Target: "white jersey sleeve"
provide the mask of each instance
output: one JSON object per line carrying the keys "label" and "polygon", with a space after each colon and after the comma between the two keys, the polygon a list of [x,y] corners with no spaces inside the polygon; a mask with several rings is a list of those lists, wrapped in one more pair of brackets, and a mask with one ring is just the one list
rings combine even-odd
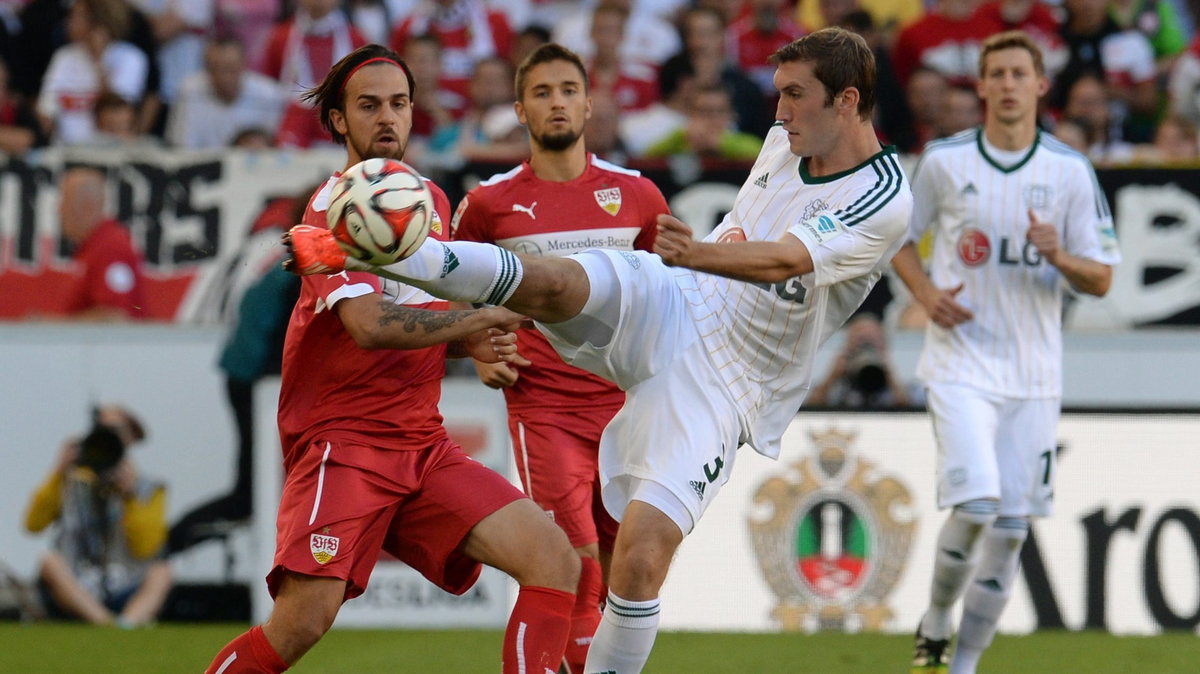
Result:
{"label": "white jersey sleeve", "polygon": [[942,168],[935,153],[927,153],[918,163],[911,178],[912,182],[913,204],[908,228],[907,242],[918,243],[935,220],[940,199],[938,189],[941,182],[939,178]]}
{"label": "white jersey sleeve", "polygon": [[848,225],[833,211],[822,212],[791,227],[788,231],[802,241],[808,249],[814,264],[814,273],[801,278],[809,288],[821,288],[868,274],[880,264],[898,238],[902,237],[908,224],[906,209],[897,207],[899,202],[891,201],[870,218],[860,220],[857,225]]}
{"label": "white jersey sleeve", "polygon": [[1063,246],[1067,252],[1078,257],[1096,261],[1108,265],[1117,265],[1121,260],[1111,214],[1107,200],[1089,163],[1081,157],[1076,170],[1070,175],[1063,235]]}

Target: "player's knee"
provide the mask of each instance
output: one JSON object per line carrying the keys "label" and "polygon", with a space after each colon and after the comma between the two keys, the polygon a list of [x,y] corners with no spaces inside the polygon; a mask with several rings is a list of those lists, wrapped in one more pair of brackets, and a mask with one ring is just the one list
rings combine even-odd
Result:
{"label": "player's knee", "polygon": [[1015,552],[1021,548],[1027,538],[1030,526],[1029,518],[1023,517],[1002,516],[997,518],[992,525],[994,531],[1004,542],[1010,551]]}
{"label": "player's knee", "polygon": [[998,515],[999,503],[992,499],[974,499],[953,507],[952,517],[970,526],[980,530],[989,526],[996,521]]}
{"label": "player's knee", "polygon": [[574,593],[578,585],[581,569],[579,554],[571,547],[564,534],[559,542],[557,539],[542,546],[537,555],[531,556],[532,567],[517,580],[523,585],[531,585],[550,588]]}
{"label": "player's knee", "polygon": [[941,546],[945,552],[965,559],[970,556],[982,534],[997,519],[999,503],[991,499],[976,499],[954,506],[944,529]]}

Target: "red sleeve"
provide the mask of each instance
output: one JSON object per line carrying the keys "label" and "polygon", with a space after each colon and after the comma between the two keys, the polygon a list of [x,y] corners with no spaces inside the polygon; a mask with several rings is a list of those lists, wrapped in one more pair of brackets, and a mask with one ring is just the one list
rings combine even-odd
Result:
{"label": "red sleeve", "polygon": [[95,307],[109,307],[121,310],[130,317],[145,316],[144,282],[141,276],[141,260],[129,245],[115,236],[109,236],[84,259],[85,271],[82,280],[81,293],[75,302],[74,311]]}
{"label": "red sleeve", "polygon": [[651,251],[657,235],[657,215],[662,214],[670,214],[670,209],[661,192],[653,182],[643,176],[638,178],[641,196],[639,202],[643,213],[641,230],[634,242],[634,248],[640,250]]}
{"label": "red sleeve", "polygon": [[282,72],[283,53],[286,47],[287,38],[292,22],[287,22],[273,27],[269,35],[268,41],[262,53],[258,69],[263,74],[274,79],[279,79]]}
{"label": "red sleeve", "polygon": [[361,296],[367,294],[381,292],[381,277],[367,272],[343,272],[338,274],[324,275],[314,275],[303,278],[312,280],[312,287],[316,294],[325,301],[327,305],[332,307],[338,300]]}
{"label": "red sleeve", "polygon": [[488,224],[486,214],[486,203],[477,187],[463,197],[455,213],[451,228],[451,237],[456,240],[490,243],[494,242],[492,235],[488,230]]}
{"label": "red sleeve", "polygon": [[514,37],[512,29],[509,25],[506,17],[502,12],[496,11],[489,12],[488,20],[491,27],[492,35],[496,50],[497,55],[506,59],[509,57],[512,47]]}

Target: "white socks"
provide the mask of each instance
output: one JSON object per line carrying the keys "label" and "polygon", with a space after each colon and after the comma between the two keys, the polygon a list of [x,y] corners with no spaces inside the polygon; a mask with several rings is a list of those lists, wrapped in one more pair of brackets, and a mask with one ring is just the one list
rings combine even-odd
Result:
{"label": "white socks", "polygon": [[1019,563],[1020,551],[1028,533],[1029,523],[1025,518],[1002,517],[997,519],[984,537],[978,569],[964,597],[963,614],[959,628],[958,641],[950,667],[950,674],[975,674],[977,664],[983,652],[991,643],[996,632],[999,619],[1011,595]]}
{"label": "white socks", "polygon": [[351,258],[347,262],[347,269],[368,271],[409,284],[446,300],[501,305],[508,301],[523,279],[523,265],[513,253],[494,245],[463,241],[443,242],[428,238],[409,258],[384,266],[365,265]]}
{"label": "white socks", "polygon": [[657,633],[660,611],[660,599],[644,601],[628,601],[617,596],[610,591],[602,619],[589,650],[584,670],[585,674],[637,674],[641,672],[651,652]]}
{"label": "white socks", "polygon": [[996,517],[998,502],[989,500],[975,500],[954,507],[939,533],[930,598],[930,606],[923,618],[920,627],[920,633],[929,639],[940,640],[949,638],[952,633],[952,612],[954,604],[962,595],[967,582],[971,578],[975,565],[973,552],[981,533]]}

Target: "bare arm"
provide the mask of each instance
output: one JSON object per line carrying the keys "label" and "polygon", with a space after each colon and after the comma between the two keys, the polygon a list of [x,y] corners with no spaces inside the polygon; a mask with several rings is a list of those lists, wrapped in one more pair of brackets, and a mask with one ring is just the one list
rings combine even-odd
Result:
{"label": "bare arm", "polygon": [[397,305],[383,300],[377,293],[339,301],[335,306],[345,327],[357,344],[364,349],[415,349],[462,340],[474,334],[493,328],[515,323],[522,317],[501,307],[488,307],[483,309],[440,311]]}
{"label": "bare arm", "polygon": [[922,305],[933,322],[943,328],[949,328],[972,319],[974,313],[956,301],[955,297],[963,288],[963,284],[951,289],[938,288],[924,271],[915,244],[909,242],[904,245],[892,260],[892,265],[917,302]]}
{"label": "bare arm", "polygon": [[1061,248],[1057,229],[1051,224],[1040,222],[1031,210],[1029,214],[1030,226],[1027,232],[1027,238],[1037,249],[1043,258],[1063,275],[1075,290],[1089,295],[1104,296],[1111,286],[1112,274],[1112,267],[1094,260],[1078,257],[1069,253]]}
{"label": "bare arm", "polygon": [[664,214],[658,216],[658,233],[653,250],[670,266],[684,267],[748,282],[781,282],[813,271],[814,264],[807,247],[795,236],[788,234],[778,241],[747,241],[717,244],[695,241],[691,228],[672,216]]}

